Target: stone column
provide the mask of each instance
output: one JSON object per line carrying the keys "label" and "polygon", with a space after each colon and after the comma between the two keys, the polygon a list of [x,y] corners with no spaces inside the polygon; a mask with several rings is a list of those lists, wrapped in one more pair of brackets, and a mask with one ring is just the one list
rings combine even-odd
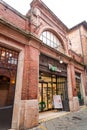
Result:
{"label": "stone column", "polygon": [[23,73],[24,59],[24,51],[22,51],[19,53],[18,64],[17,73],[16,84],[15,93],[14,106],[13,111],[12,124],[11,128],[14,129],[18,129],[19,127],[19,121],[20,115],[21,101],[21,95],[22,87]]}
{"label": "stone column", "polygon": [[72,86],[73,96],[77,96],[76,87],[75,74],[74,66],[72,62],[70,65],[71,77]]}
{"label": "stone column", "polygon": [[73,111],[73,94],[72,87],[71,74],[70,65],[68,63],[67,70],[67,81],[68,85],[67,83],[68,87],[68,93],[69,103],[70,111]]}
{"label": "stone column", "polygon": [[79,110],[79,101],[77,95],[76,84],[75,73],[74,64],[72,63],[70,64],[70,68],[71,80],[72,86],[73,100],[73,111],[75,111]]}
{"label": "stone column", "polygon": [[75,75],[74,65],[73,64],[69,64],[67,68],[68,70],[67,69],[68,83],[68,91],[69,101],[70,111],[75,111],[79,109],[79,103],[76,90],[76,86]]}

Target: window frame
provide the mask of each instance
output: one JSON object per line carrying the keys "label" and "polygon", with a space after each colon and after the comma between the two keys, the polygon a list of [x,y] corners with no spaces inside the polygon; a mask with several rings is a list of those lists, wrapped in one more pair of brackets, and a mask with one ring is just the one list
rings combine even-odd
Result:
{"label": "window frame", "polygon": [[43,43],[57,50],[60,50],[61,47],[62,51],[64,50],[62,43],[58,37],[53,33],[51,31],[45,30],[47,31],[42,32],[40,36],[40,40],[44,42]]}

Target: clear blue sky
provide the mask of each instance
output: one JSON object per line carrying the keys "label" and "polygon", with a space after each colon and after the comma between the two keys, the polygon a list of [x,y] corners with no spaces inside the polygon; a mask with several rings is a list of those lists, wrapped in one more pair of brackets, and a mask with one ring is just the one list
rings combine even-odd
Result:
{"label": "clear blue sky", "polygon": [[[53,14],[54,12],[56,16],[69,28],[70,28],[81,22],[85,20],[86,22],[87,20],[87,0],[42,0],[47,6],[49,8],[53,11]],[[30,8],[30,4],[32,0],[2,0],[4,1],[10,5],[21,13],[25,15],[28,11]]]}

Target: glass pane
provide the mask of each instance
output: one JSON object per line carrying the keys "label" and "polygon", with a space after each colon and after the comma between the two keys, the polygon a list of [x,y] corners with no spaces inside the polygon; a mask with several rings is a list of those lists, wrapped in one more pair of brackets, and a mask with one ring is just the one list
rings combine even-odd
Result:
{"label": "glass pane", "polygon": [[52,88],[50,82],[48,85],[48,92],[47,96],[48,100],[48,109],[51,109],[52,107]]}
{"label": "glass pane", "polygon": [[57,49],[58,47],[58,46],[55,42],[54,44],[54,48]]}
{"label": "glass pane", "polygon": [[60,43],[58,39],[57,38],[57,42],[56,40],[58,46],[60,46]]}
{"label": "glass pane", "polygon": [[51,47],[55,48],[54,47],[54,43],[52,42],[51,42]]}
{"label": "glass pane", "polygon": [[47,32],[46,31],[41,34],[45,37],[48,37],[46,36]]}
{"label": "glass pane", "polygon": [[48,38],[47,41],[47,45],[51,46],[51,42]]}
{"label": "glass pane", "polygon": [[47,39],[50,39],[50,32],[47,32]]}
{"label": "glass pane", "polygon": [[54,35],[54,43],[58,42],[57,41],[57,39]]}
{"label": "glass pane", "polygon": [[51,41],[53,41],[53,34],[51,32]]}
{"label": "glass pane", "polygon": [[43,83],[43,101],[45,104],[45,108],[42,110],[47,110],[47,84]]}
{"label": "glass pane", "polygon": [[46,39],[47,38],[43,37],[43,41],[46,45]]}
{"label": "glass pane", "polygon": [[53,95],[56,95],[56,83],[53,83]]}
{"label": "glass pane", "polygon": [[[9,68],[14,69],[16,69],[17,61],[18,57],[18,53],[14,51],[10,50],[6,48],[0,47],[1,50],[0,51],[1,52],[0,56],[0,60],[4,63],[5,63],[3,67]],[[13,65],[15,65],[14,68],[13,67]]]}

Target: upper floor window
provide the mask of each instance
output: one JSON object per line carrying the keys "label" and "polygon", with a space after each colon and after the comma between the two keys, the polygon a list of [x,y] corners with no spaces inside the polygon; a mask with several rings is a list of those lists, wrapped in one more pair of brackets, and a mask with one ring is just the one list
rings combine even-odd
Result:
{"label": "upper floor window", "polygon": [[12,69],[16,69],[18,61],[18,57],[19,53],[15,51],[5,48],[0,46],[0,67],[4,67],[12,70]]}
{"label": "upper floor window", "polygon": [[41,35],[40,38],[45,44],[57,50],[62,51],[63,51],[63,47],[60,41],[53,33],[48,31],[44,31]]}

